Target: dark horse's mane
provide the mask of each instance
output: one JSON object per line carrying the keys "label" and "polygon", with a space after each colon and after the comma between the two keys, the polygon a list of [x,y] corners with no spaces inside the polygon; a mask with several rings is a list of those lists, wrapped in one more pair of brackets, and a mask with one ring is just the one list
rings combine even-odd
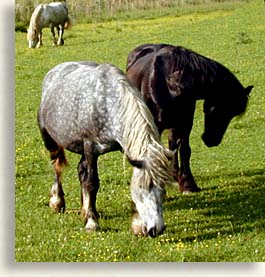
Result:
{"label": "dark horse's mane", "polygon": [[[196,98],[201,98],[201,93],[207,93],[207,88],[211,89],[211,93],[218,91],[220,87],[224,87],[224,82],[229,83],[230,90],[228,91],[223,90],[222,93],[225,93],[238,88],[242,86],[238,79],[234,76],[230,70],[221,64],[214,60],[210,59],[191,50],[180,46],[178,46],[171,50],[175,58],[175,68],[179,73],[179,84],[181,89],[189,90],[196,85],[198,89],[202,86],[203,91],[198,91]],[[163,50],[167,51],[167,45],[165,48],[160,50],[159,53],[163,53]]]}
{"label": "dark horse's mane", "polygon": [[[224,82],[229,82],[231,90],[243,87],[239,81],[228,68],[216,61],[208,58],[192,50],[179,46],[174,46],[166,44],[159,44],[155,45],[151,44],[146,44],[145,47],[141,46],[141,51],[137,54],[137,48],[135,49],[136,55],[128,57],[127,67],[127,71],[139,60],[143,57],[150,55],[154,55],[156,51],[156,63],[159,63],[161,58],[161,62],[158,67],[166,66],[162,59],[166,56],[174,56],[175,60],[174,68],[168,73],[169,75],[177,71],[178,73],[177,79],[179,83],[180,89],[184,89],[186,91],[192,88],[196,85],[197,89],[196,99],[203,97],[200,94],[206,92],[207,88],[212,91],[219,91],[220,85],[223,87]],[[161,67],[161,74],[164,74],[163,69]],[[204,90],[200,93],[199,88]],[[174,74],[174,79],[177,77]],[[225,91],[221,92],[225,94]]]}
{"label": "dark horse's mane", "polygon": [[178,47],[175,49],[176,65],[178,69],[188,70],[194,72],[200,72],[201,76],[210,77],[207,75],[216,75],[217,70],[220,69],[221,65],[216,62],[194,52],[194,51],[186,49],[182,47]]}

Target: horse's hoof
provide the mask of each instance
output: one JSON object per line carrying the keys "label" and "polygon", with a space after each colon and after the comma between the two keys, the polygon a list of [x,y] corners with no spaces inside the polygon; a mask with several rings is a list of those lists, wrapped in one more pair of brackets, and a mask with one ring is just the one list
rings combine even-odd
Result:
{"label": "horse's hoof", "polygon": [[59,40],[57,43],[58,46],[63,45],[64,45],[64,40],[62,38],[60,42]]}
{"label": "horse's hoof", "polygon": [[179,188],[180,192],[183,194],[190,194],[192,193],[201,191],[201,190],[197,185],[193,179],[189,178],[186,176],[182,176],[178,178]]}
{"label": "horse's hoof", "polygon": [[99,229],[99,225],[94,219],[90,218],[89,217],[85,226],[85,231],[89,233],[92,232],[93,232]]}
{"label": "horse's hoof", "polygon": [[195,186],[188,185],[188,187],[185,183],[184,185],[180,185],[179,188],[180,188],[180,192],[184,195],[188,195],[196,192],[200,192],[202,190],[199,187]]}
{"label": "horse's hoof", "polygon": [[197,187],[198,188],[193,188],[183,189],[179,191],[184,195],[188,195],[194,193],[202,191],[201,190],[201,189]]}
{"label": "horse's hoof", "polygon": [[49,203],[49,207],[55,212],[58,213],[62,211],[63,213],[65,210],[65,203],[64,199],[57,196],[52,196],[50,199]]}
{"label": "horse's hoof", "polygon": [[184,195],[190,195],[194,192],[187,190],[185,190],[181,193]]}

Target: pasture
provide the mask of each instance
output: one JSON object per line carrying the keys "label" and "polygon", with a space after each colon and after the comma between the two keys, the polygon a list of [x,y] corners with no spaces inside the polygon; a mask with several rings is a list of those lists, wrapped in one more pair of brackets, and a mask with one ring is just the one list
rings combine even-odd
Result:
{"label": "pasture", "polygon": [[[15,129],[16,151],[15,218],[15,259],[19,262],[83,262],[87,261],[100,262],[178,262],[182,261],[205,262],[216,261],[265,262],[265,130],[264,125],[265,119],[264,72],[265,56],[264,43],[265,39],[264,8],[263,1],[256,0],[241,3],[204,5],[200,10],[196,7],[183,15],[174,13],[174,8],[167,10],[167,14],[151,18],[147,13],[143,18],[131,19],[117,19],[113,21],[74,25],[71,30],[66,30],[64,36],[65,45],[60,47],[52,47],[52,36],[48,28],[43,31],[43,47],[39,49],[29,49],[25,33],[16,33],[15,38]],[[48,153],[44,146],[38,129],[36,117],[41,95],[41,83],[47,71],[57,64],[66,61],[89,60],[99,62],[110,62],[124,70],[128,52],[138,44],[149,43],[167,43],[184,46],[216,60],[228,67],[245,86],[254,85],[245,115],[232,121],[221,144],[217,147],[210,149],[205,146],[200,138],[203,130],[203,121],[202,102],[198,102],[191,137],[191,146],[192,150],[191,167],[195,178],[202,191],[192,195],[182,195],[174,184],[167,188],[167,197],[164,203],[164,217],[167,227],[164,234],[154,239],[147,237],[134,237],[130,229],[131,224],[130,183],[132,168],[127,162],[123,167],[123,155],[117,151],[101,156],[99,160],[99,177],[101,183],[97,199],[97,207],[100,214],[101,230],[91,234],[85,233],[83,223],[78,212],[80,208],[80,187],[76,169],[80,156],[66,152],[70,165],[64,170],[63,179],[67,211],[63,214],[54,214],[48,206],[49,194],[54,176]],[[162,138],[166,143],[166,131]]]}

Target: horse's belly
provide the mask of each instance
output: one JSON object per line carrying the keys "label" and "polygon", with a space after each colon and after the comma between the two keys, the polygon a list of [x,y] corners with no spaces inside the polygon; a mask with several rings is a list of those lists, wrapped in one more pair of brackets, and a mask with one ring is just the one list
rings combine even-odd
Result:
{"label": "horse's belly", "polygon": [[54,126],[50,127],[49,125],[47,128],[47,129],[52,138],[56,141],[57,144],[71,151],[76,153],[80,153],[83,152],[83,141],[78,134],[73,132],[71,129],[64,126],[61,126],[61,128],[56,128],[55,130]]}
{"label": "horse's belly", "polygon": [[45,127],[51,136],[56,142],[59,145],[67,149],[72,152],[81,154],[84,153],[84,145],[87,141],[93,144],[93,151],[98,154],[103,154],[112,151],[120,150],[120,146],[117,140],[115,133],[110,126],[108,128],[98,123],[97,120],[93,120],[93,117],[88,117],[84,120],[78,122],[73,114],[64,117],[60,117],[57,113],[51,114],[50,112],[50,116],[46,118],[46,122]]}
{"label": "horse's belly", "polygon": [[75,141],[67,145],[67,147],[64,147],[68,150],[74,153],[76,153],[80,154],[84,153],[84,142],[82,140],[79,140]]}

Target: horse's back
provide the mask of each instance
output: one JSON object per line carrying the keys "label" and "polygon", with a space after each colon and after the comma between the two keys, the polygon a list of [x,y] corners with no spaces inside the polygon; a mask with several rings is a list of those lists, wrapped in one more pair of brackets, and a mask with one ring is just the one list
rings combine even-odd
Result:
{"label": "horse's back", "polygon": [[68,14],[68,9],[65,3],[63,2],[52,2],[46,5],[50,8],[54,10],[53,11],[61,12],[62,14],[62,12],[66,14]]}
{"label": "horse's back", "polygon": [[149,79],[152,69],[153,59],[153,55],[147,55],[145,56],[144,56],[139,59],[135,60],[133,64],[128,68],[127,67],[126,75],[131,82],[142,92],[142,94],[149,90],[145,88],[148,83],[149,83]]}
{"label": "horse's back", "polygon": [[126,71],[128,71],[129,70],[131,66],[133,66],[135,62],[144,57],[150,54],[154,54],[162,48],[166,46],[168,46],[168,44],[143,44],[138,46],[129,53],[128,56],[127,60]]}
{"label": "horse's back", "polygon": [[83,61],[81,62],[65,62],[57,65],[50,70],[45,76],[43,83],[43,87],[51,83],[53,78],[56,82],[56,79],[61,78],[67,77],[70,73],[78,69],[82,65],[91,67],[95,67],[99,65],[98,64],[94,62]]}
{"label": "horse's back", "polygon": [[45,77],[43,81],[42,102],[44,102],[49,98],[63,97],[64,104],[71,102],[71,98],[77,95],[81,95],[78,97],[85,97],[90,94],[91,87],[95,85],[95,81],[96,77],[98,64],[93,62],[83,61],[81,62],[68,62],[62,63],[57,65],[48,72]]}
{"label": "horse's back", "polygon": [[144,83],[150,83],[150,80],[153,70],[156,65],[156,61],[158,56],[163,55],[163,53],[167,53],[173,57],[174,46],[167,44],[144,44],[137,47],[130,52],[127,59],[126,72],[127,77],[140,89],[144,89]]}
{"label": "horse's back", "polygon": [[66,147],[70,145],[75,141],[82,141],[83,137],[88,137],[93,140],[100,141],[102,137],[107,138],[111,141],[115,138],[114,129],[118,127],[117,114],[119,110],[119,101],[121,94],[121,84],[119,80],[124,80],[123,74],[118,69],[111,65],[107,64],[99,64],[92,62],[66,62],[56,66],[47,73],[44,79],[43,84],[42,98],[39,113],[39,121],[42,129],[46,129],[53,138],[61,145]]}
{"label": "horse's back", "polygon": [[50,26],[50,24],[54,25],[55,26],[60,24],[64,25],[68,18],[68,9],[65,3],[63,2],[51,2],[53,3],[45,4],[43,5],[42,18],[43,23],[43,27]]}

